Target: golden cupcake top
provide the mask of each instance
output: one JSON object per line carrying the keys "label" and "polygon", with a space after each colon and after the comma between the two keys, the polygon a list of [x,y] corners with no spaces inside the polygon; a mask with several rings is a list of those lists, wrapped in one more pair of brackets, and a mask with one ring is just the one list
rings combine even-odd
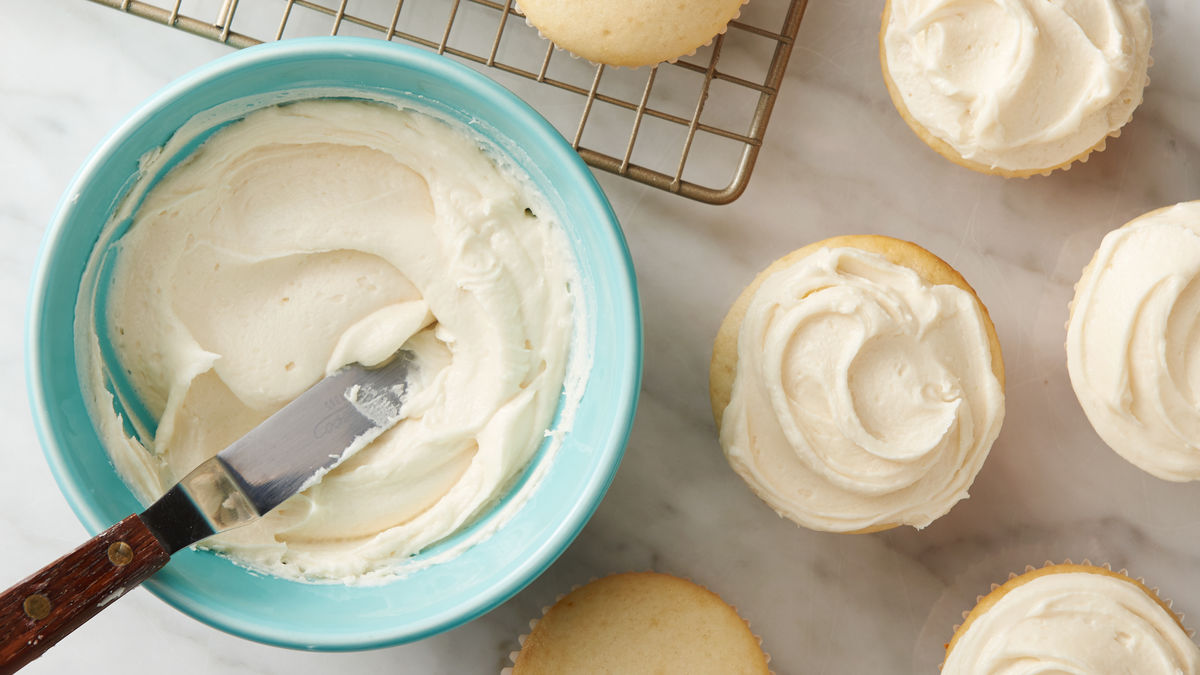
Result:
{"label": "golden cupcake top", "polygon": [[883,237],[841,237],[807,247],[773,264],[747,289],[727,318],[714,351],[713,382],[714,413],[718,415],[721,444],[731,465],[761,498],[783,516],[814,530],[849,532],[880,529],[902,524],[924,527],[965,497],[1001,426],[1004,414],[1003,368],[994,331],[981,303],[953,269],[917,245]]}
{"label": "golden cupcake top", "polygon": [[691,675],[766,675],[768,658],[746,622],[716,594],[689,581],[661,573],[646,572],[618,574],[595,580],[562,597],[535,623],[530,634],[524,638],[520,652],[513,655],[514,665],[510,675],[529,675],[573,673],[620,673],[624,675],[649,675],[663,673],[687,673]]}
{"label": "golden cupcake top", "polygon": [[519,6],[530,24],[559,47],[595,63],[634,67],[652,65],[690,55],[725,31],[727,24],[738,16],[744,0],[690,0],[683,2],[663,0],[519,0]]}

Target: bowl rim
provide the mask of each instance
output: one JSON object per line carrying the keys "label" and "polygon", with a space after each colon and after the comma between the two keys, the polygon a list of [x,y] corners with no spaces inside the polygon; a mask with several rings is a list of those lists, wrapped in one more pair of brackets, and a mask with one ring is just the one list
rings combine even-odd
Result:
{"label": "bowl rim", "polygon": [[223,614],[217,606],[199,602],[155,577],[143,584],[155,595],[178,610],[213,627],[238,636],[271,645],[317,651],[345,651],[380,648],[418,640],[467,623],[499,606],[541,575],[571,544],[595,511],[616,474],[630,435],[639,396],[644,355],[642,312],[632,258],[617,217],[597,181],[575,150],[547,120],[511,91],[482,74],[447,57],[415,47],[367,38],[349,37],[311,37],[265,43],[220,57],[179,77],[142,102],[105,136],[87,157],[68,184],[43,235],[35,261],[26,308],[24,338],[26,390],[38,440],[59,490],[91,536],[113,525],[101,516],[67,466],[61,433],[51,424],[42,373],[41,324],[45,300],[52,278],[48,262],[61,244],[68,221],[73,219],[74,194],[87,184],[110,156],[159,110],[171,105],[195,87],[235,71],[265,63],[315,57],[363,58],[390,61],[473,90],[474,94],[509,115],[518,115],[549,152],[563,161],[554,170],[567,175],[578,188],[581,199],[593,207],[604,236],[619,254],[613,261],[617,285],[609,290],[628,301],[629,329],[619,336],[622,350],[630,355],[626,369],[618,373],[616,414],[607,444],[591,449],[603,457],[603,470],[588,474],[583,491],[548,537],[502,579],[466,604],[441,611],[422,621],[363,633],[325,634],[267,625]]}

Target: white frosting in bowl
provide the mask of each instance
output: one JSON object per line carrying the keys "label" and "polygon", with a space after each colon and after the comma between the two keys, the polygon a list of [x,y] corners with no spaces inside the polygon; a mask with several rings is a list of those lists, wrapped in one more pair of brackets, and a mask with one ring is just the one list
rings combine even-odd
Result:
{"label": "white frosting in bowl", "polygon": [[1200,212],[1200,202],[1187,202],[1146,214],[1107,234],[1078,284],[1067,329],[1067,364],[1072,385],[1087,417],[1102,439],[1124,458],[1153,475],[1167,480],[1188,481],[1200,478]]}
{"label": "white frosting in bowl", "polygon": [[927,284],[914,270],[890,262],[883,256],[854,248],[823,248],[769,275],[752,295],[737,338],[737,364],[730,401],[722,416],[721,443],[732,466],[768,504],[793,521],[816,530],[847,532],[900,524],[924,527],[964,498],[1001,427],[1004,409],[1003,387],[992,369],[993,358],[985,315],[974,295],[956,286]]}
{"label": "white frosting in bowl", "polygon": [[1151,43],[1151,21],[1145,0],[1079,0],[1056,2],[1049,0],[890,0],[890,14],[883,33],[884,65],[903,106],[915,121],[965,159],[985,166],[1014,171],[1052,169],[1081,156],[1124,126],[1142,100]]}
{"label": "white frosting in bowl", "polygon": [[1195,675],[1200,672],[1200,651],[1170,613],[1133,582],[1105,574],[1086,572],[1057,572],[1033,578],[1007,591],[995,604],[978,614],[956,639],[942,669],[942,675],[1001,675],[1067,673],[1136,673],[1140,675]]}
{"label": "white frosting in bowl", "polygon": [[[349,362],[377,363],[403,345],[416,352],[421,365],[405,420],[255,524],[206,540],[205,544],[241,562],[286,578],[353,580],[388,573],[404,559],[470,524],[505,494],[547,435],[560,439],[581,392],[563,384],[585,354],[572,354],[577,271],[565,235],[531,184],[501,167],[471,133],[425,114],[364,101],[314,100],[258,110],[219,131],[147,192],[117,250],[103,314],[107,335],[90,337],[94,409],[114,462],[141,500],[149,502],[207,457],[212,456],[326,375]],[[155,430],[129,437],[102,384],[104,368],[120,368],[152,420],[127,420]],[[104,363],[100,340],[109,340],[119,363]],[[561,427],[546,431],[564,399]]]}

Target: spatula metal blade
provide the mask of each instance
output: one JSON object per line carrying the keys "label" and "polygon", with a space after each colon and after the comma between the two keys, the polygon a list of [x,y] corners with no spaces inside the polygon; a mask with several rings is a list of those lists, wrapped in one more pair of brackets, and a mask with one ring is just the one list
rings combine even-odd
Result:
{"label": "spatula metal blade", "polygon": [[312,484],[351,454],[373,440],[404,417],[402,410],[415,362],[413,353],[403,349],[384,365],[372,368],[353,363],[329,375],[217,455],[201,464],[140,516],[172,552],[208,536],[253,521]]}

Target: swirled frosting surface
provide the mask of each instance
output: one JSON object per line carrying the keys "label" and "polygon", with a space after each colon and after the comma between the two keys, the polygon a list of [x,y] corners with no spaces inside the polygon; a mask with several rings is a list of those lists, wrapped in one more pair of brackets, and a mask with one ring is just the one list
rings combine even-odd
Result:
{"label": "swirled frosting surface", "polygon": [[1184,481],[1200,479],[1200,202],[1188,202],[1147,214],[1106,235],[1077,287],[1067,331],[1068,370],[1074,390],[1088,418],[1102,439],[1123,457],[1149,473],[1167,480]]}
{"label": "swirled frosting surface", "polygon": [[1151,43],[1150,15],[1144,0],[890,0],[890,18],[884,29],[885,66],[910,116],[966,159],[995,168],[1014,170],[1050,169],[1076,158],[1122,127],[1142,100]]}
{"label": "swirled frosting surface", "polygon": [[[351,580],[387,574],[408,556],[457,531],[499,499],[545,438],[563,392],[574,325],[574,263],[564,234],[531,185],[498,165],[469,132],[422,113],[364,101],[312,100],[257,110],[220,131],[148,191],[127,233],[119,239],[105,314],[117,361],[157,426],[149,437],[127,438],[112,405],[98,404],[113,459],[144,502],[148,501],[326,375],[350,362],[378,363],[403,345],[417,353],[420,375],[403,410],[407,418],[255,524],[210,538],[204,544],[258,569],[288,577]],[[103,357],[97,352],[92,365],[97,380]]]}
{"label": "swirled frosting surface", "polygon": [[1043,575],[1009,590],[992,606],[974,618],[971,624],[958,636],[942,669],[942,675],[1090,675],[1094,674],[1193,675],[1200,672],[1200,650],[1165,608],[1132,582],[1103,574],[1084,572],[1063,572]]}
{"label": "swirled frosting surface", "polygon": [[752,297],[738,336],[738,360],[729,404],[722,415],[721,442],[733,467],[765,501],[786,517],[812,529],[845,532],[898,523],[924,527],[964,498],[1002,425],[1003,389],[992,369],[992,352],[981,306],[972,294],[956,286],[927,284],[915,271],[892,263],[880,255],[853,248],[825,248],[767,277]]}

